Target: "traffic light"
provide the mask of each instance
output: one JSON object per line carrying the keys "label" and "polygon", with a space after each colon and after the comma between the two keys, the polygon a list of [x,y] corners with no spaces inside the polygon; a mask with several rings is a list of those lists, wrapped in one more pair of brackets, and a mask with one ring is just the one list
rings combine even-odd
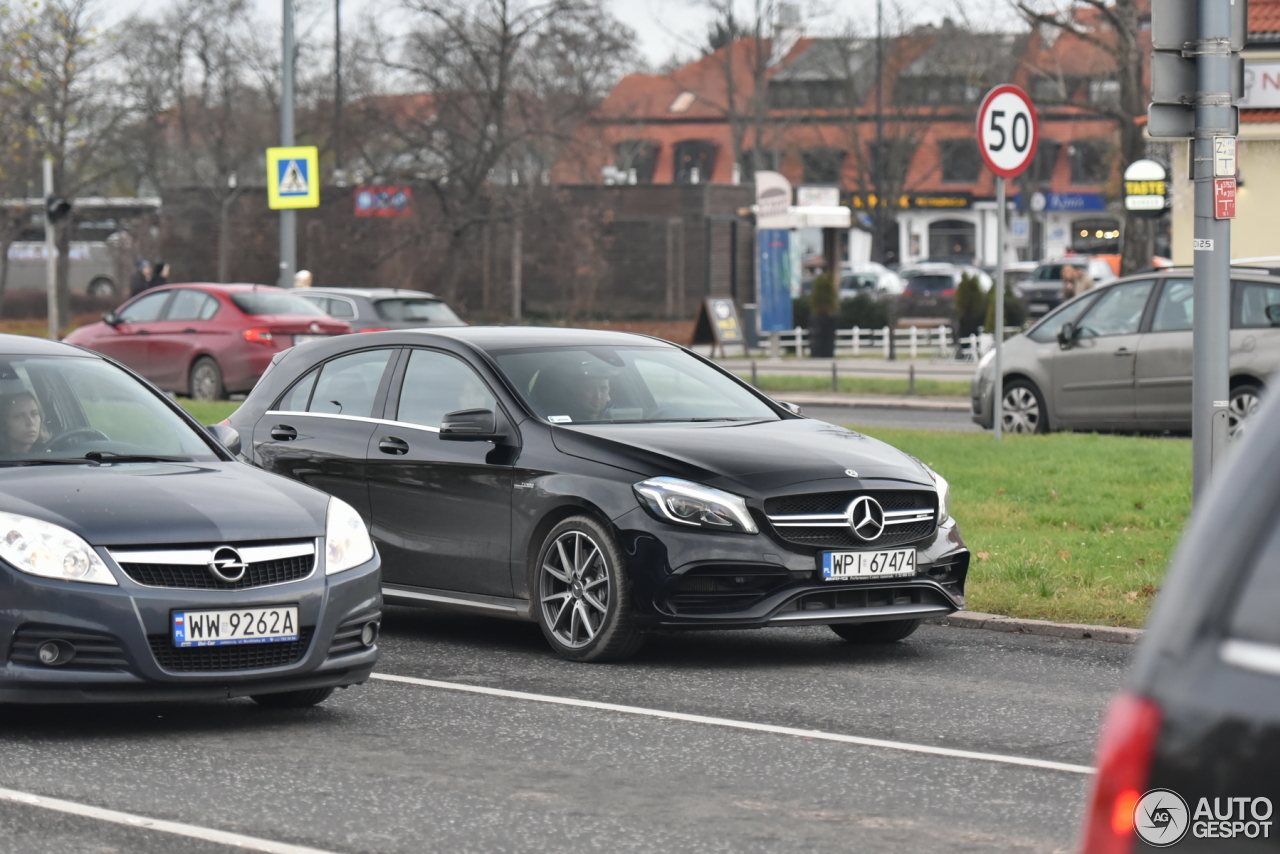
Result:
{"label": "traffic light", "polygon": [[57,223],[68,217],[72,209],[72,205],[67,199],[63,198],[50,196],[46,200],[46,217],[50,223]]}
{"label": "traffic light", "polygon": [[[1199,43],[1197,29],[1198,0],[1153,0],[1151,10],[1152,55],[1151,62],[1151,101],[1148,112],[1148,134],[1154,138],[1192,138],[1195,130],[1195,106],[1197,99],[1196,57],[1202,53],[1215,52],[1221,48]],[[1239,113],[1234,105],[1244,94],[1244,63],[1239,53],[1247,39],[1247,0],[1230,0],[1231,30],[1229,50],[1232,63],[1231,80],[1232,127],[1223,131],[1235,136],[1238,131]],[[1199,0],[1199,2],[1227,2],[1227,0]]]}

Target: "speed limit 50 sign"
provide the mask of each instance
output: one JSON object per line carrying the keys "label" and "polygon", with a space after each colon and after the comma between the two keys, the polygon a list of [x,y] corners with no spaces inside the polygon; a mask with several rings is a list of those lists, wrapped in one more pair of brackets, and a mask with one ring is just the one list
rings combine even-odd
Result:
{"label": "speed limit 50 sign", "polygon": [[1020,174],[1030,165],[1038,144],[1038,124],[1035,110],[1028,95],[1017,86],[1007,84],[995,87],[986,95],[979,109],[977,129],[980,150],[987,165],[995,174],[1005,178],[1013,178]]}

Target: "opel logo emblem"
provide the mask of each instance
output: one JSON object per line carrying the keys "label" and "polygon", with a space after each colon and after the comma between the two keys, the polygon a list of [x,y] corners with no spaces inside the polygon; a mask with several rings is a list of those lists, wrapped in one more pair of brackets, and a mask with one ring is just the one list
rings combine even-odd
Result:
{"label": "opel logo emblem", "polygon": [[871,497],[866,495],[856,498],[851,504],[847,512],[850,527],[856,537],[864,541],[870,542],[879,538],[883,532],[885,521],[884,512],[878,501]]}
{"label": "opel logo emblem", "polygon": [[247,565],[236,550],[230,547],[220,547],[214,553],[212,558],[207,566],[211,573],[220,580],[229,583],[237,582],[243,578],[247,570]]}

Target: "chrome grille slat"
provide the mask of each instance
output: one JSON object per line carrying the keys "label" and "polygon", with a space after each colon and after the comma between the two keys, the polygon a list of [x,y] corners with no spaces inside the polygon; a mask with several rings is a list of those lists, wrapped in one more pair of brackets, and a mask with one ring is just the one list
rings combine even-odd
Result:
{"label": "chrome grille slat", "polygon": [[[765,503],[766,516],[778,536],[791,543],[816,548],[848,548],[863,549],[898,545],[923,539],[936,529],[936,494],[927,490],[848,490],[848,491],[780,496],[767,499]],[[861,495],[873,496],[884,509],[884,531],[876,540],[866,541],[856,536],[849,527],[848,508]]]}
{"label": "chrome grille slat", "polygon": [[238,553],[247,566],[243,576],[234,582],[227,582],[216,577],[206,568],[221,545],[209,547],[107,550],[111,556],[130,579],[142,586],[173,589],[238,590],[273,586],[302,580],[311,576],[317,568],[317,543],[313,540],[280,543],[226,544]]}

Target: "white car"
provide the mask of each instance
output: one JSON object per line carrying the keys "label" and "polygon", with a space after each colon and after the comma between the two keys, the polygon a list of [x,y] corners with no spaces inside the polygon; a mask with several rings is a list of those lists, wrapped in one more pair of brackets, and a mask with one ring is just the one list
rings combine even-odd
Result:
{"label": "white car", "polygon": [[840,299],[847,299],[862,293],[869,292],[876,296],[901,294],[904,283],[898,274],[879,263],[870,262],[843,266],[840,284]]}

